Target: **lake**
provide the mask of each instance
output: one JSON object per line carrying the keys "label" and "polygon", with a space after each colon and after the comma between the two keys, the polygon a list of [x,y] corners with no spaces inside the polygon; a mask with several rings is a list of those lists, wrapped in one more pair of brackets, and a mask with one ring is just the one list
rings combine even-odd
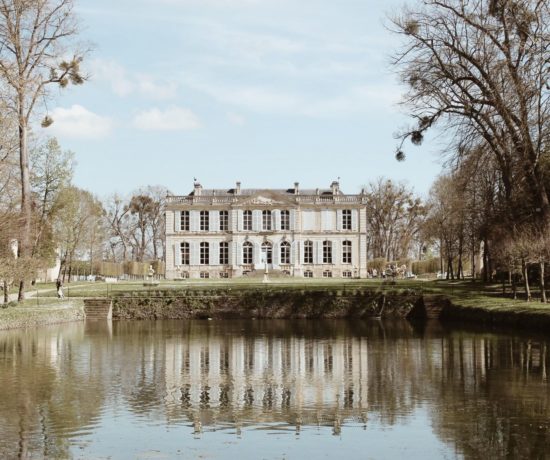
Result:
{"label": "lake", "polygon": [[264,320],[195,320],[191,321],[129,321],[74,323],[37,329],[0,332],[0,458],[152,459],[183,458],[219,459],[390,458],[546,458],[550,439],[550,386],[548,382],[548,341],[540,336],[444,327],[438,322],[412,324],[404,320]]}

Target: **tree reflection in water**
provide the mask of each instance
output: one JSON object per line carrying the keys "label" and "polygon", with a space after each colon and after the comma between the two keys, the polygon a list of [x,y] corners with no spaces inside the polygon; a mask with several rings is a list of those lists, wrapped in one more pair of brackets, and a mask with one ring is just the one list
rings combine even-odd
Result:
{"label": "tree reflection in water", "polygon": [[159,423],[167,426],[190,425],[195,436],[205,431],[225,429],[239,434],[246,427],[270,430],[278,425],[299,433],[305,427],[327,427],[337,436],[351,426],[391,427],[427,408],[431,421],[426,427],[462,457],[544,458],[549,439],[548,343],[536,338],[442,329],[436,322],[416,327],[405,321],[234,321],[187,321],[129,322],[75,324],[29,331],[2,332],[0,336],[0,458],[65,458],[73,456],[76,448],[89,440],[112,413],[128,413],[134,423]]}

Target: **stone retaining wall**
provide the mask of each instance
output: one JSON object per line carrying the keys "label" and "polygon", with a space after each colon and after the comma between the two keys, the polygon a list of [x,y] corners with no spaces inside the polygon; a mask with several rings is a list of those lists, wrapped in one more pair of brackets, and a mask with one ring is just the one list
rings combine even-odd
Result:
{"label": "stone retaining wall", "polygon": [[269,290],[263,289],[234,292],[229,289],[212,291],[196,291],[182,292],[160,291],[146,295],[130,294],[113,298],[113,319],[174,319],[207,318],[327,318],[373,317],[396,315],[406,317],[420,297],[417,293],[406,291],[384,292],[366,289],[344,290]]}

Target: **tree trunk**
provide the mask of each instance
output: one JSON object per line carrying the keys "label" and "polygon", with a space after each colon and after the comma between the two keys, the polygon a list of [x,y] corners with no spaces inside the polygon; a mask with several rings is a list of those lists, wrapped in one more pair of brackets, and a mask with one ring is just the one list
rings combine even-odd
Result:
{"label": "tree trunk", "polygon": [[476,268],[475,259],[476,255],[475,250],[475,245],[472,245],[471,262],[471,272],[472,282],[475,282],[476,276]]}
{"label": "tree trunk", "polygon": [[[19,257],[25,258],[29,257],[31,225],[31,202],[30,183],[29,164],[27,138],[27,121],[24,114],[24,96],[20,93],[18,102],[19,108],[19,144],[20,162],[21,184],[21,221],[22,225],[19,246]],[[19,287],[18,301],[23,301],[25,298],[25,279],[21,279]]]}
{"label": "tree trunk", "polygon": [[522,259],[522,272],[524,279],[525,290],[526,298],[527,303],[531,300],[531,296],[528,277],[528,265],[524,259]]}
{"label": "tree trunk", "polygon": [[488,282],[488,256],[487,241],[484,237],[483,244],[483,282],[486,283]]}
{"label": "tree trunk", "polygon": [[544,281],[545,273],[545,263],[546,262],[542,261],[539,263],[540,267],[540,282],[541,298],[541,302],[546,303],[547,301],[546,293],[545,288],[545,279]]}

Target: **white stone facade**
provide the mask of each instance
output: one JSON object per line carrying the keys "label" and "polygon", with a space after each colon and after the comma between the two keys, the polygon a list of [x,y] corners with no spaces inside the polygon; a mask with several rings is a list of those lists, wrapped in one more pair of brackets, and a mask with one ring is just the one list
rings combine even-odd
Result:
{"label": "white stone facade", "polygon": [[166,222],[166,279],[195,278],[229,278],[263,272],[267,266],[269,271],[281,272],[295,277],[332,278],[363,278],[367,276],[366,199],[365,194],[347,195],[341,193],[337,182],[332,182],[330,189],[300,190],[298,182],[292,189],[276,190],[259,190],[241,189],[239,182],[233,190],[206,190],[196,183],[193,192],[186,196],[171,196],[167,197]]}

